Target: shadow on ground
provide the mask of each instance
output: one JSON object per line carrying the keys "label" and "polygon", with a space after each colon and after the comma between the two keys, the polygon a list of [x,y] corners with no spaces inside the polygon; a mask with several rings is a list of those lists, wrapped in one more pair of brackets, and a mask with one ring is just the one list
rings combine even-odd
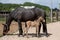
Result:
{"label": "shadow on ground", "polygon": [[[35,33],[29,33],[28,36],[37,37]],[[18,34],[5,34],[8,36],[17,35],[18,37]],[[38,36],[41,37],[46,36],[46,35],[42,33]],[[53,34],[49,33],[48,32],[48,37]],[[24,35],[25,36],[26,36],[26,34]],[[2,35],[2,37],[3,37],[3,36]],[[22,35],[22,36],[23,36],[23,35]]]}

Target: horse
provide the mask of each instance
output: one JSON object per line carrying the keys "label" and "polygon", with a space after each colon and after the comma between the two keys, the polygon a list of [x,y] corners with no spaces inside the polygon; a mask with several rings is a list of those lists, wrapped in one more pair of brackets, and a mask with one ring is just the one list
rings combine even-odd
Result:
{"label": "horse", "polygon": [[[17,8],[9,14],[7,18],[6,19],[6,23],[2,25],[4,25],[4,26],[3,30],[4,28],[3,32],[3,36],[4,34],[5,36],[6,32],[7,34],[10,29],[10,25],[13,20],[16,20],[14,21],[18,22],[19,28],[19,36],[22,35],[23,32],[21,22],[25,22],[25,25],[27,21],[32,21],[36,20],[40,17],[42,17],[45,21],[42,21],[43,27],[43,32],[45,32],[47,36],[47,33],[46,22],[46,16],[45,11],[41,9],[36,7],[37,8],[27,9],[26,9],[22,7],[19,7]],[[38,34],[40,34],[41,23],[40,25],[39,23]]]}

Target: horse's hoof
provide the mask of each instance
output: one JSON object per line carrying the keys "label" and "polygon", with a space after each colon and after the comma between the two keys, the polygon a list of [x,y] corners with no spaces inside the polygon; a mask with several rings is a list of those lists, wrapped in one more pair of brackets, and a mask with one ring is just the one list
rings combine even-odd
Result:
{"label": "horse's hoof", "polygon": [[3,36],[7,35],[6,34],[6,32],[3,32]]}
{"label": "horse's hoof", "polygon": [[45,36],[48,37],[49,36],[48,33],[45,33]]}
{"label": "horse's hoof", "polygon": [[23,35],[21,32],[19,35]]}
{"label": "horse's hoof", "polygon": [[7,35],[3,33],[3,36]]}
{"label": "horse's hoof", "polygon": [[23,35],[22,35],[23,37],[25,36]]}
{"label": "horse's hoof", "polygon": [[50,35],[46,34],[46,38],[47,37]]}
{"label": "horse's hoof", "polygon": [[44,32],[43,34],[47,36],[48,36],[48,33]]}

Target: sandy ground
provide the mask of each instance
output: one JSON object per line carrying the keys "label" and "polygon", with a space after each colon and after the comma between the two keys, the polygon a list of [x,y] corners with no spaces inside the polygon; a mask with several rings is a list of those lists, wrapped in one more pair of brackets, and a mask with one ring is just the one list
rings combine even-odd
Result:
{"label": "sandy ground", "polygon": [[[18,23],[13,21],[10,27],[10,31],[7,33],[12,34],[14,31],[15,33],[18,29]],[[3,31],[3,25],[1,24],[6,24],[4,22],[0,22],[0,35],[2,35]]]}
{"label": "sandy ground", "polygon": [[37,29],[34,27],[32,29],[32,26],[29,30],[29,36],[28,34],[29,38],[28,39],[25,35],[24,37],[22,36],[18,37],[18,33],[20,33],[18,31],[10,35],[5,35],[7,36],[0,37],[0,40],[60,40],[60,21],[56,22],[47,24],[48,34],[49,32],[49,37],[46,37],[42,32],[42,27],[41,30],[41,36],[43,37],[37,37],[35,36],[36,34],[35,30]]}

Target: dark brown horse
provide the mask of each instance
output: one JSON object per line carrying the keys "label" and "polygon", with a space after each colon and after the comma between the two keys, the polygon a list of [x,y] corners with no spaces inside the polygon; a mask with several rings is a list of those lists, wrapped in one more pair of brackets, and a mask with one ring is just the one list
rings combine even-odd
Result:
{"label": "dark brown horse", "polygon": [[[46,22],[46,16],[45,11],[39,8],[26,9],[22,7],[18,7],[20,8],[17,8],[9,14],[7,18],[6,19],[6,24],[4,24],[4,27],[3,34],[7,33],[10,29],[10,25],[13,20],[16,20],[14,21],[18,22],[19,28],[19,36],[22,35],[23,31],[22,30],[21,22],[33,21],[39,19],[37,18],[42,17],[45,21],[41,21],[43,25],[43,32],[46,33],[47,36],[47,33]],[[40,34],[40,32],[41,24],[39,24],[38,34]]]}

